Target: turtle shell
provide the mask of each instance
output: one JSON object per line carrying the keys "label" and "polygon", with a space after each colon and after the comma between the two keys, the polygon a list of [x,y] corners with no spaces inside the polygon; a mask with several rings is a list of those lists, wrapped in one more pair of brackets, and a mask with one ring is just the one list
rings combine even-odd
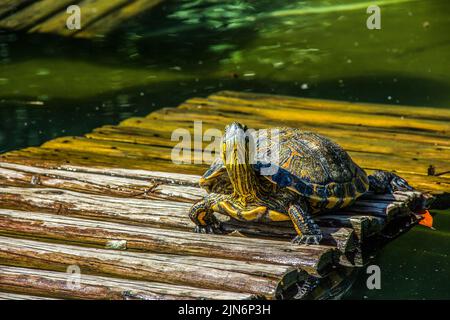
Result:
{"label": "turtle shell", "polygon": [[[277,128],[268,130],[258,130],[256,138],[256,146],[255,169],[262,175],[272,182],[283,188],[287,188],[309,199],[312,207],[315,211],[326,209],[336,209],[350,205],[357,198],[368,190],[369,183],[366,173],[352,161],[351,157],[337,144],[318,134],[294,128]],[[271,170],[267,170],[270,166]]]}

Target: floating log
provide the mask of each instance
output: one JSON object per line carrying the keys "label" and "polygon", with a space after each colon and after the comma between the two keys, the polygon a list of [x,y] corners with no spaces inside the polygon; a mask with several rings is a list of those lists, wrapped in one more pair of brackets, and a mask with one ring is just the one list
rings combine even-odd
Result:
{"label": "floating log", "polygon": [[0,266],[0,290],[7,290],[20,293],[25,292],[44,297],[30,297],[8,293],[0,293],[0,298],[11,299],[46,299],[51,298],[64,299],[109,300],[139,300],[184,299],[205,299],[246,300],[255,297],[251,294],[224,291],[222,290],[212,290],[193,287],[173,285],[161,283],[114,278],[82,274],[76,282],[71,282],[72,273],[50,271],[4,266]]}
{"label": "floating log", "polygon": [[69,265],[76,265],[80,267],[83,274],[103,274],[117,277],[184,285],[210,289],[249,293],[270,298],[274,298],[288,286],[294,285],[301,275],[298,270],[288,266],[211,258],[185,255],[181,256],[164,254],[138,253],[100,249],[96,249],[27,240],[9,238],[0,236],[0,260],[2,264],[23,267],[29,267],[57,271],[65,271]]}

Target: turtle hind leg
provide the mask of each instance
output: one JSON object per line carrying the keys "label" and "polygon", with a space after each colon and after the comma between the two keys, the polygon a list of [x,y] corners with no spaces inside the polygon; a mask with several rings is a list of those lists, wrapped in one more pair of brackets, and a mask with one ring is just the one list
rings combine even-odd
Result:
{"label": "turtle hind leg", "polygon": [[223,233],[219,222],[213,213],[212,205],[216,200],[213,193],[206,196],[203,200],[199,201],[192,206],[189,213],[190,218],[195,224],[194,232],[199,233],[210,233],[208,234],[217,233]]}
{"label": "turtle hind leg", "polygon": [[408,183],[407,181],[395,174],[387,171],[377,170],[373,174],[368,176],[369,182],[369,190],[370,190],[376,193],[392,193],[396,191],[410,191],[415,190]]}
{"label": "turtle hind leg", "polygon": [[323,237],[322,233],[320,229],[317,224],[313,221],[308,212],[308,209],[306,205],[299,203],[297,204],[293,204],[289,207],[288,212],[289,216],[291,219],[298,234],[293,240],[294,243],[301,244],[319,244]]}

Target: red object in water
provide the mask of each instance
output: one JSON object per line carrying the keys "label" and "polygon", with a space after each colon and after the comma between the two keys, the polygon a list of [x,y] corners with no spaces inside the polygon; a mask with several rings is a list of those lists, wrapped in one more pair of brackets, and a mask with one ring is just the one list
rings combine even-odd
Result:
{"label": "red object in water", "polygon": [[419,224],[430,228],[433,229],[433,218],[428,210],[423,210],[417,213],[423,217],[423,219],[419,221]]}

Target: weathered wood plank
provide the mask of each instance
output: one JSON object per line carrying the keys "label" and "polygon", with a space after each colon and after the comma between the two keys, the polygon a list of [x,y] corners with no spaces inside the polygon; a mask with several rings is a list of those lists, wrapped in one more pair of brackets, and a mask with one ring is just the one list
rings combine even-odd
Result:
{"label": "weathered wood plank", "polygon": [[[206,170],[207,165],[189,164],[181,164],[174,166],[173,163],[167,160],[170,155],[165,156],[166,160],[151,158],[125,158],[112,154],[104,154],[100,152],[93,153],[89,153],[81,148],[77,150],[73,151],[62,150],[58,148],[54,149],[35,148],[34,147],[11,152],[0,156],[1,161],[48,167],[57,167],[63,165],[73,165],[99,167],[157,170],[172,172],[185,173],[185,172],[201,174]],[[450,179],[440,176],[428,176],[424,174],[412,174],[401,170],[397,170],[403,176],[415,187],[421,189],[435,192],[436,194],[448,192],[450,188]],[[393,160],[389,167],[394,168],[392,163],[396,160]],[[170,148],[164,152],[170,154]],[[369,167],[369,169],[374,169],[377,167]],[[370,158],[365,160],[368,160],[370,165]],[[390,169],[386,167],[381,169]],[[413,168],[410,163],[409,167]],[[367,168],[363,163],[363,167]]]}
{"label": "weathered wood plank", "polygon": [[423,119],[430,119],[446,121],[450,121],[450,110],[430,107],[416,107],[396,105],[386,109],[386,105],[369,103],[327,100],[278,95],[255,93],[232,91],[221,91],[208,97],[210,100],[222,102],[232,102],[239,105],[243,104],[256,106],[267,105],[272,105],[278,107],[288,107],[298,109],[308,109],[330,111],[344,111],[356,113],[364,113],[377,115],[382,114],[416,118]]}
{"label": "weathered wood plank", "polygon": [[187,214],[191,204],[174,201],[145,199],[123,198],[96,195],[77,192],[59,189],[39,188],[0,187],[0,205],[5,208],[18,208],[26,210],[51,212],[61,215],[76,216],[104,220],[126,222],[132,224],[141,224],[152,225],[158,227],[181,229],[191,229],[193,225]]}
{"label": "weathered wood plank", "polygon": [[[36,2],[35,2],[23,9],[11,15],[6,18],[0,20],[0,28],[5,28],[9,29],[22,30],[30,28],[40,21],[49,16],[62,10],[65,12],[65,10],[70,4],[75,4],[80,1],[66,0],[60,0],[56,1],[52,0],[41,0]],[[64,23],[61,28],[65,27]],[[67,20],[67,14],[66,17]]]}
{"label": "weathered wood plank", "polygon": [[[149,300],[172,299],[228,299],[237,300],[252,299],[252,294],[230,292],[218,290],[211,290],[194,287],[180,286],[168,284],[107,277],[82,274],[78,283],[71,282],[70,273],[4,266],[0,266],[0,290],[8,290],[13,292],[40,295],[53,298],[62,299],[117,300]],[[3,294],[6,298],[16,298],[27,297],[18,294],[0,293],[0,300]],[[43,297],[35,297],[38,299],[47,299]]]}
{"label": "weathered wood plank", "polygon": [[263,120],[282,123],[285,122],[313,125],[318,125],[324,127],[330,126],[345,127],[362,127],[368,130],[386,131],[413,132],[434,136],[441,137],[448,134],[450,127],[446,122],[437,120],[400,119],[393,116],[371,115],[355,113],[349,113],[336,111],[330,112],[325,112],[313,110],[279,110],[271,106],[266,106],[258,108],[253,108],[237,105],[229,110],[222,110],[218,107],[204,110],[197,105],[189,108],[169,108],[161,109],[147,116],[147,118],[154,119],[160,115],[172,115],[166,120],[184,120],[178,116],[186,113],[186,120],[190,120],[199,113],[203,114],[200,119],[212,121],[220,121],[222,116],[227,117],[234,116],[251,122],[252,118],[255,122]]}
{"label": "weathered wood plank", "polygon": [[[167,200],[141,199],[120,198],[82,193],[60,189],[38,188],[2,187],[0,191],[0,205],[5,208],[49,212],[64,216],[69,216],[139,225],[144,225],[183,230],[191,230],[194,226],[187,213],[191,205],[190,203],[184,203]],[[366,209],[363,214],[342,212],[337,214],[319,216],[315,218],[320,226],[336,228],[347,227],[354,228],[357,239],[363,239],[382,229],[386,222],[386,218],[370,216]],[[277,237],[287,237],[295,235],[295,231],[291,228],[280,225],[258,226],[230,221],[223,226],[228,233],[235,230],[252,235],[270,236]],[[341,242],[330,234],[329,239],[331,243]]]}
{"label": "weathered wood plank", "polygon": [[[177,203],[172,206],[173,200],[179,201],[181,197],[187,202],[195,201],[205,194],[203,190],[192,186],[198,180],[198,176],[186,175],[176,175],[160,172],[152,172],[140,170],[112,169],[100,169],[68,166],[56,169],[45,169],[6,163],[0,163],[0,179],[11,185],[22,185],[40,187],[32,189],[6,188],[0,199],[0,203],[11,208],[15,206],[36,211],[42,210],[61,214],[132,223],[142,223],[159,226],[183,228],[189,228],[193,226],[186,215],[190,205]],[[406,215],[410,213],[402,202],[395,200],[373,201],[366,196],[366,200],[358,201],[355,205],[340,212],[334,220],[334,227],[342,227],[350,224],[346,221],[339,218],[343,215],[368,215],[369,212],[389,221],[398,216]],[[280,237],[292,236],[294,232],[292,228],[270,227],[248,227],[244,224],[240,226],[231,223],[226,227],[228,232],[235,228],[244,233],[267,236],[269,231],[271,236]],[[40,194],[42,187],[57,187],[62,189],[79,191],[83,188],[96,191],[109,196],[118,194],[116,188],[127,194],[134,190],[136,199],[126,199],[122,202],[134,211],[132,215],[123,214],[125,207],[116,199],[109,197],[72,193],[54,189],[43,190],[44,195]],[[146,189],[141,181],[150,182],[158,181],[159,185],[147,197],[156,200],[166,199],[170,200],[163,209],[161,201],[148,202],[137,198],[142,197]],[[364,227],[355,227],[358,239],[363,237]],[[155,212],[146,208],[153,206],[157,208],[157,213],[148,218],[145,213]],[[125,189],[131,182],[136,189]],[[327,217],[325,225],[329,225],[330,217]],[[168,216],[164,219],[160,218],[164,214]],[[116,191],[111,192],[108,188],[112,188]],[[105,209],[100,211],[96,210],[102,207]],[[402,201],[407,201],[403,196]],[[338,224],[341,220],[344,224]],[[322,221],[319,216],[318,221]]]}
{"label": "weathered wood plank", "polygon": [[15,11],[16,9],[28,4],[29,3],[36,1],[37,0],[2,0],[0,3],[0,17],[1,17]]}
{"label": "weathered wood plank", "polygon": [[261,295],[271,298],[275,297],[280,289],[281,283],[293,283],[288,278],[297,280],[298,270],[287,266],[211,258],[162,254],[140,253],[107,250],[86,248],[57,244],[50,244],[29,240],[0,237],[0,258],[3,264],[24,267],[22,266],[58,271],[65,271],[68,265],[78,265],[85,274],[105,274],[123,278],[160,282],[219,290],[223,290]]}
{"label": "weathered wood plank", "polygon": [[[119,9],[129,3],[129,0],[84,0],[78,3],[82,13],[82,28],[83,28],[114,11]],[[66,27],[67,13],[64,11],[53,16],[30,29],[33,32],[53,33],[67,36],[75,34],[78,30],[71,30]]]}
{"label": "weathered wood plank", "polygon": [[[191,184],[190,176],[182,176],[177,180],[177,175],[155,172],[152,174],[147,173],[146,178],[116,176],[103,169],[103,174],[96,174],[82,171],[46,169],[35,167],[0,162],[0,183],[5,186],[35,186],[55,188],[100,194],[105,195],[138,198],[161,199],[167,199],[185,202],[193,202],[200,199],[207,193],[204,190],[187,184]],[[195,185],[200,177],[196,176]],[[173,184],[176,180],[177,184]]]}
{"label": "weathered wood plank", "polygon": [[[164,147],[141,145],[113,141],[99,140],[77,137],[64,137],[55,139],[44,144],[41,148],[48,148],[59,151],[63,150],[77,153],[88,152],[92,154],[91,158],[100,155],[103,157],[108,156],[114,158],[121,158],[128,157],[145,161],[149,163],[155,160],[164,161],[173,166],[172,160],[171,149]],[[365,169],[380,169],[398,172],[400,174],[407,173],[420,174],[425,175],[429,165],[429,161],[423,160],[411,161],[394,155],[390,156],[385,156],[362,152],[350,152],[351,157]],[[190,155],[187,153],[181,155],[179,160],[191,164],[198,163],[202,163],[203,155],[201,151],[193,151]],[[436,166],[445,170],[448,166],[448,162],[435,160]],[[449,182],[445,175],[439,178]],[[168,142],[169,146],[172,145]]]}
{"label": "weathered wood plank", "polygon": [[[126,196],[135,198],[166,199],[174,201],[191,202],[201,199],[206,193],[202,188],[184,185],[187,180],[189,184],[199,180],[198,176],[190,176],[186,177],[178,175],[181,184],[175,183],[176,179],[168,174],[147,172],[147,180],[125,177],[112,176],[108,174],[97,174],[82,172],[86,170],[78,169],[82,171],[46,169],[0,162],[0,180],[3,185],[18,186],[34,186],[56,188],[114,196]],[[403,202],[394,200],[379,202],[375,202],[366,197],[359,201],[345,211],[351,214],[364,212],[371,208],[371,213],[390,219],[401,214],[408,214],[406,199],[403,197]]]}
{"label": "weathered wood plank", "polygon": [[[403,157],[397,153],[382,153],[378,154],[364,150],[354,151],[351,146],[347,146],[347,150],[355,161],[365,168],[372,169],[376,168],[400,172],[418,173],[425,175],[430,164],[436,165],[442,171],[450,171],[450,166],[448,161],[435,159],[430,163],[430,159],[420,159],[420,153],[413,159]],[[232,114],[219,113],[215,115],[198,111],[196,112],[187,112],[181,109],[165,109],[165,110],[153,112],[150,116],[150,120],[169,121],[197,121],[206,120],[216,123],[216,128],[221,129],[227,124],[236,120],[236,116]],[[297,119],[292,115],[286,116],[286,119],[290,119],[288,124],[286,121],[280,122],[280,115],[275,111],[273,111],[274,116],[275,126],[286,125],[302,128],[302,118]],[[256,128],[261,128],[272,127],[268,123],[268,119],[259,121],[258,126],[253,125],[258,121],[248,119],[246,123],[249,127]],[[327,119],[323,119],[323,115],[319,114],[316,118],[304,114],[305,119],[309,119],[310,123],[315,123],[321,121],[326,124]],[[65,148],[59,144],[47,144],[46,147],[59,148]],[[443,131],[450,129],[450,125],[445,124],[445,128],[439,128]],[[356,119],[349,119],[348,123],[355,123]],[[96,145],[92,145],[91,148],[99,148],[97,140]],[[104,144],[114,146],[114,142],[109,143]],[[336,118],[340,119],[342,115],[335,115]],[[115,142],[116,146],[120,146],[119,142]],[[197,156],[193,153],[193,160]],[[385,123],[383,119],[379,123]],[[134,151],[137,152],[142,151],[139,149]],[[145,148],[141,150],[144,152]]]}
{"label": "weathered wood plank", "polygon": [[[450,154],[442,151],[443,147],[429,143],[425,144],[417,141],[402,141],[394,140],[392,133],[390,137],[384,138],[376,133],[370,134],[349,130],[306,127],[302,125],[302,129],[308,130],[312,130],[325,135],[334,140],[346,149],[356,152],[370,152],[380,154],[396,154],[400,157],[408,159],[417,158],[435,158],[438,160],[450,159]],[[112,141],[134,143],[146,145],[165,146],[169,145],[172,146],[176,143],[170,141],[172,131],[164,131],[147,128],[119,126],[112,126],[108,125],[96,129],[91,133],[86,134],[86,137],[98,140],[107,140]],[[210,141],[203,141],[202,136],[194,133],[192,129],[190,131],[192,138],[202,142],[203,148],[210,144]],[[191,147],[191,141],[176,141],[177,145],[183,145],[187,148]],[[146,118],[143,122],[150,122]],[[222,130],[224,128],[217,128]]]}
{"label": "weathered wood plank", "polygon": [[172,162],[164,160],[145,158],[139,158],[113,157],[110,155],[104,155],[100,153],[96,153],[73,151],[69,151],[65,150],[35,147],[28,148],[9,152],[0,156],[0,161],[7,162],[18,163],[27,165],[49,167],[58,167],[62,165],[66,165],[85,166],[103,168],[120,168],[135,169],[154,170],[178,173],[190,173],[201,174],[207,169],[207,165],[187,164],[182,164],[174,166]]}
{"label": "weathered wood plank", "polygon": [[[0,234],[7,236],[15,236],[30,237],[63,242],[74,242],[84,245],[96,245],[102,247],[112,247],[117,243],[122,244],[119,248],[152,252],[199,256],[286,265],[301,268],[311,273],[317,274],[332,264],[334,250],[328,246],[303,246],[292,244],[288,241],[279,241],[236,237],[216,235],[214,236],[174,230],[169,230],[146,227],[130,226],[121,224],[72,218],[40,213],[0,209]],[[352,233],[350,229],[334,229],[328,231],[328,244],[336,244],[343,251],[349,250]]]}

